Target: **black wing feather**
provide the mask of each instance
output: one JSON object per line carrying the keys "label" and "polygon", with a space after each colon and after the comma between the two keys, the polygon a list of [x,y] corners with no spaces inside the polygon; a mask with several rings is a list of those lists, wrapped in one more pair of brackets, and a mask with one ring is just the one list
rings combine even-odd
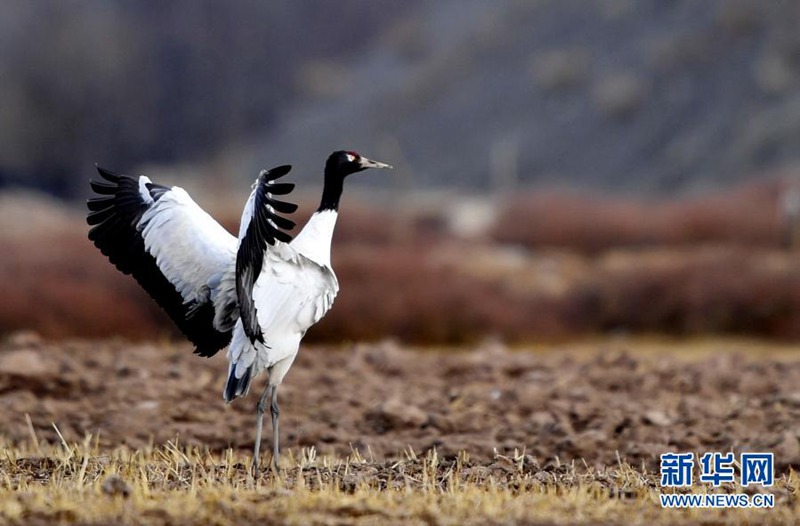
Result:
{"label": "black wing feather", "polygon": [[279,241],[286,243],[291,242],[292,236],[281,229],[290,229],[295,226],[294,222],[280,216],[276,212],[293,211],[298,207],[290,203],[276,200],[271,196],[288,194],[295,186],[291,183],[274,183],[275,180],[287,174],[291,169],[290,164],[261,172],[257,181],[253,207],[253,215],[239,246],[236,262],[236,284],[241,318],[245,332],[253,344],[257,341],[264,343],[263,335],[258,323],[256,308],[252,299],[253,286],[261,271],[266,249]]}
{"label": "black wing feather", "polygon": [[114,201],[113,197],[104,197],[100,198],[92,198],[87,201],[87,207],[92,211],[98,211],[106,209],[113,205]]}
{"label": "black wing feather", "polygon": [[288,214],[294,213],[298,207],[296,204],[272,199],[271,205],[275,210],[276,212]]}
{"label": "black wing feather", "polygon": [[[167,313],[180,330],[196,346],[195,353],[204,356],[212,356],[229,343],[231,338],[231,330],[220,332],[213,327],[214,307],[210,301],[201,305],[185,304],[180,294],[158,268],[155,258],[146,251],[143,238],[136,226],[150,205],[140,194],[139,178],[114,173],[97,166],[98,172],[107,182],[91,181],[91,187],[95,192],[106,197],[93,198],[86,203],[90,212],[86,222],[94,227],[89,231],[89,238],[102,253],[124,274],[130,274]],[[155,202],[171,188],[151,183],[146,187]]]}
{"label": "black wing feather", "polygon": [[273,221],[276,228],[283,230],[290,230],[295,227],[295,223],[288,219],[277,215],[273,215],[272,221]]}
{"label": "black wing feather", "polygon": [[295,185],[292,183],[276,183],[270,185],[269,192],[273,195],[284,195],[288,194],[293,190]]}

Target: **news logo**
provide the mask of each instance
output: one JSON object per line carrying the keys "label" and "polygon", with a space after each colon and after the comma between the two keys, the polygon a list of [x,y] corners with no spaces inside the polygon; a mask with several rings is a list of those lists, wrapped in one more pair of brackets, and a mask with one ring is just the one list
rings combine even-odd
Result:
{"label": "news logo", "polygon": [[[749,495],[744,493],[730,494],[661,493],[660,498],[662,507],[675,508],[770,508],[774,507],[774,494],[759,494]],[[696,464],[695,456],[692,452],[676,453],[671,452],[660,455],[660,484],[662,488],[688,488],[694,484],[694,472]],[[746,452],[739,455],[739,485],[745,487],[757,485],[770,488],[774,483],[774,454],[770,452]],[[707,452],[699,460],[700,475],[698,480],[702,484],[709,484],[715,488],[725,484],[736,483],[736,461],[733,453]]]}

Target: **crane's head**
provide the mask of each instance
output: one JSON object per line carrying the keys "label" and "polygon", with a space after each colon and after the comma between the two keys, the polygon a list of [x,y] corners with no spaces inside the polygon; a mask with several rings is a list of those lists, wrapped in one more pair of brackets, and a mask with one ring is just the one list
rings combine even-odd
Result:
{"label": "crane's head", "polygon": [[371,168],[385,168],[392,169],[391,165],[368,159],[353,151],[342,151],[334,151],[329,157],[326,163],[326,176],[337,176],[343,178],[350,174],[362,171]]}
{"label": "crane's head", "polygon": [[342,151],[334,151],[328,158],[325,167],[324,179],[325,177],[322,199],[318,211],[333,210],[337,210],[342,192],[344,180],[348,175],[365,170],[369,168],[392,168],[392,166],[387,164],[371,160],[364,157],[353,151]]}

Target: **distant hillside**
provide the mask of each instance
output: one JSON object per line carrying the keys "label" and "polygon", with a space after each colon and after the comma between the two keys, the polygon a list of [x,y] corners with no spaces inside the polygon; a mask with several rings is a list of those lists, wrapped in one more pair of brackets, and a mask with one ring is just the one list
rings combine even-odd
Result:
{"label": "distant hillside", "polygon": [[438,1],[374,2],[369,1],[264,3],[260,2],[59,2],[0,2],[0,185],[40,186],[55,194],[79,196],[95,160],[129,172],[145,164],[190,163],[217,177],[228,173],[249,182],[260,168],[291,162],[298,180],[317,178],[326,154],[339,147],[355,148],[399,166],[388,178],[365,177],[362,182],[420,187],[453,185],[466,188],[561,185],[654,193],[679,192],[723,184],[796,162],[800,153],[800,3],[757,0]]}
{"label": "distant hillside", "polygon": [[369,53],[342,64],[334,74],[339,91],[313,101],[304,100],[283,110],[272,132],[258,143],[257,166],[277,158],[312,159],[307,169],[316,175],[318,160],[332,144],[355,144],[397,162],[404,161],[416,185],[503,186],[516,179],[535,185],[577,185],[614,190],[672,192],[719,185],[798,161],[800,150],[800,4],[788,1],[641,1],[439,2],[410,9],[379,35]]}
{"label": "distant hillside", "polygon": [[370,0],[348,0],[346,9],[333,2],[270,2],[194,0],[157,1],[88,0],[83,2],[39,1],[33,2],[0,2],[0,143],[0,185],[37,186],[53,194],[80,196],[95,161],[127,172],[145,163],[207,163],[221,152],[273,126],[278,110],[298,96],[297,83],[304,62],[338,60],[366,47],[394,11],[414,5],[414,1],[377,6]]}

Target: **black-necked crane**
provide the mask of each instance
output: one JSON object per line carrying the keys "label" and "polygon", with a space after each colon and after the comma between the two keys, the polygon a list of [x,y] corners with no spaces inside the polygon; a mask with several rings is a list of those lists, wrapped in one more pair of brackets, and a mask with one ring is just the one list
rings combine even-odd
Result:
{"label": "black-necked crane", "polygon": [[295,224],[279,214],[292,214],[298,206],[275,198],[290,193],[295,184],[275,182],[291,170],[288,165],[261,172],[245,205],[237,240],[209,215],[181,188],[160,186],[144,176],[132,177],[97,168],[104,181],[91,181],[92,189],[100,196],[88,200],[89,239],[123,273],[132,275],[166,312],[195,347],[195,354],[209,358],[228,345],[229,371],[223,394],[226,403],[248,393],[252,381],[263,371],[268,371],[268,382],[257,403],[257,417],[253,464],[254,473],[258,469],[263,417],[269,407],[273,428],[273,466],[277,471],[279,458],[278,387],[295,359],[304,333],[330,310],[339,287],[330,259],[332,237],[345,177],[369,168],[392,168],[387,164],[373,161],[351,151],[335,151],[326,161],[321,205],[294,239],[287,233]]}

